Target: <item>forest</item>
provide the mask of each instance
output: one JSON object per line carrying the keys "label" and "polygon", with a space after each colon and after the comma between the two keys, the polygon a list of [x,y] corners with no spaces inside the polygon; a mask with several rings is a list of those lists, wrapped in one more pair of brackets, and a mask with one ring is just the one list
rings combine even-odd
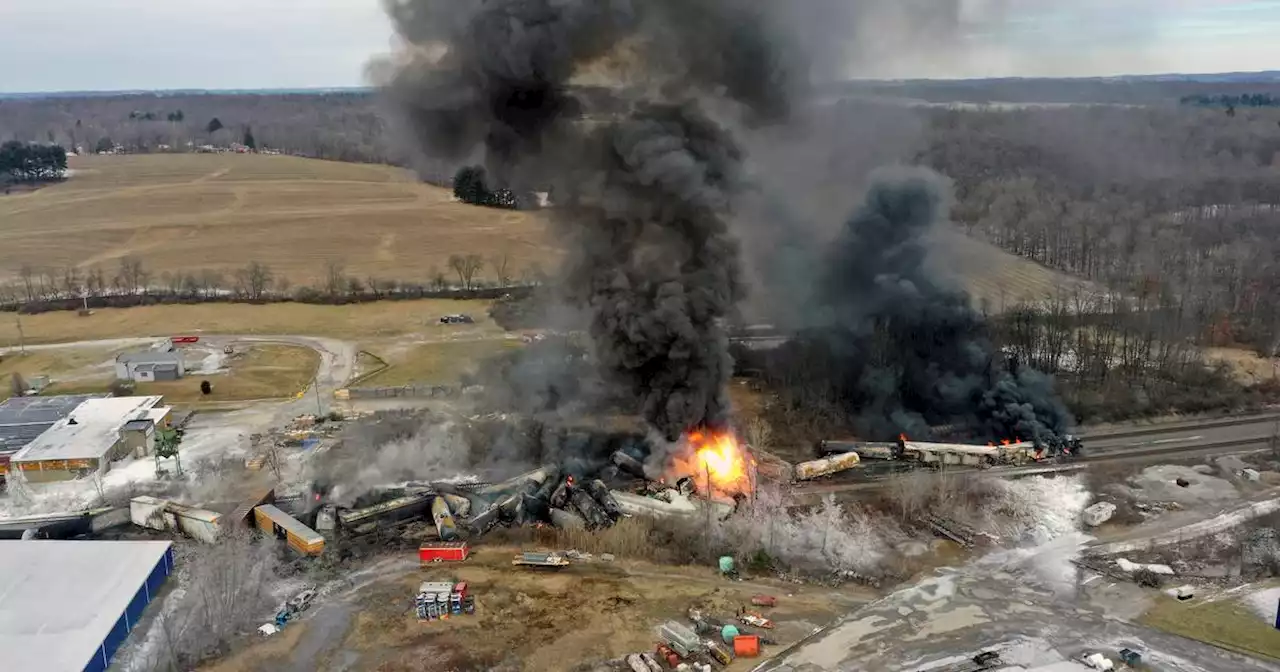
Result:
{"label": "forest", "polygon": [[[1205,346],[1243,347],[1273,357],[1280,346],[1280,162],[1280,108],[1248,102],[1273,100],[1280,87],[1273,82],[1008,80],[980,83],[856,83],[824,90],[801,115],[802,130],[760,134],[748,147],[762,165],[778,168],[779,186],[799,212],[837,225],[848,214],[859,186],[876,167],[895,163],[927,165],[953,180],[952,220],[963,232],[1027,259],[1090,281],[1097,291],[1071,289],[1030,304],[978,307],[991,315],[991,338],[1023,362],[1056,375],[1075,413],[1083,419],[1256,403],[1275,384],[1242,386],[1223,370],[1205,366],[1200,354]],[[463,166],[421,166],[405,155],[372,93],[349,92],[308,95],[153,95],[0,100],[0,139],[92,149],[106,143],[129,152],[190,151],[199,146],[240,144],[250,132],[259,148],[325,159],[414,165],[428,181],[448,185]],[[330,299],[378,294],[422,279],[375,282],[343,279],[308,291]],[[10,291],[11,300],[52,295],[65,284],[62,271],[27,271],[26,281]],[[168,280],[176,295],[198,296],[204,283],[197,274]],[[247,269],[242,279],[222,281],[234,294],[263,297]],[[793,407],[819,409],[812,393],[775,379],[774,386],[796,392]],[[461,189],[477,199],[502,185],[482,185],[470,172]],[[98,293],[135,284],[96,270]],[[271,288],[272,295],[296,294],[304,290]],[[942,103],[903,104],[901,97]]]}
{"label": "forest", "polygon": [[58,181],[64,178],[67,168],[67,157],[65,149],[57,145],[27,143],[15,140],[11,140],[0,144],[0,185],[12,183],[34,183]]}

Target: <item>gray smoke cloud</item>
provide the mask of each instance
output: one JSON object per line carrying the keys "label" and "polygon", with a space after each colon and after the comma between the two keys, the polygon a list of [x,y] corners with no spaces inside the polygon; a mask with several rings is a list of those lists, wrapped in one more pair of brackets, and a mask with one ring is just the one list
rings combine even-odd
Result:
{"label": "gray smoke cloud", "polygon": [[[504,0],[476,1],[400,0],[389,5],[399,35],[416,48],[390,67],[385,91],[420,152],[432,157],[462,160],[478,155],[500,183],[512,189],[550,188],[555,206],[550,213],[567,254],[563,286],[569,302],[586,312],[595,355],[612,380],[635,396],[647,421],[670,441],[692,427],[725,425],[729,414],[726,386],[732,369],[724,323],[743,294],[738,246],[729,230],[732,195],[741,188],[741,153],[725,119],[765,122],[786,117],[797,63],[784,58],[773,35],[773,19],[743,0],[655,0],[638,4],[623,0]],[[574,74],[625,42],[631,82],[612,93],[622,102],[608,118],[582,119],[587,103],[571,83]]]}
{"label": "gray smoke cloud", "polygon": [[985,320],[973,310],[968,294],[934,272],[928,262],[930,233],[948,219],[950,182],[930,170],[899,168],[875,173],[864,200],[830,248],[807,310],[808,329],[782,352],[779,366],[807,367],[832,385],[862,435],[887,438],[901,432],[927,437],[932,426],[948,425],[972,437],[986,440],[1016,438],[1052,443],[1072,422],[1047,375],[1006,359],[990,340]]}

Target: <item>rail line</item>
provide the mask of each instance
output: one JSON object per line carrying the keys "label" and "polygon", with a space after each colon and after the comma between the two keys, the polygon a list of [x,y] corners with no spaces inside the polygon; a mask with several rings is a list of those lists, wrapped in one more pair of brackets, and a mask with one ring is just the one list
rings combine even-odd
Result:
{"label": "rail line", "polygon": [[[1083,470],[1094,464],[1158,459],[1172,459],[1205,455],[1259,452],[1272,448],[1273,437],[1269,434],[1261,436],[1238,438],[1194,445],[1172,445],[1142,448],[1119,446],[1100,448],[1071,462],[1038,464],[1018,467],[1001,467],[986,469],[967,467],[948,468],[943,472],[924,471],[932,475],[981,473],[1002,478],[1017,478],[1030,476]],[[806,485],[790,490],[792,500],[862,490],[873,490],[885,486],[896,473],[908,469],[898,470],[886,468],[880,473],[852,481]]]}
{"label": "rail line", "polygon": [[1156,425],[1115,430],[1085,431],[1081,433],[1082,438],[1104,440],[1192,431],[1259,424],[1274,424],[1280,421],[1280,413],[1215,419],[1211,420],[1170,422]]}

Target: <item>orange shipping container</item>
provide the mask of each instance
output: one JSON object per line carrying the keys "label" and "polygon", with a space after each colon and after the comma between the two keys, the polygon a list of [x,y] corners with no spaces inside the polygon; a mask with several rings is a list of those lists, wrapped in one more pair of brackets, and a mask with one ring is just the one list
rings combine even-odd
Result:
{"label": "orange shipping container", "polygon": [[757,657],[759,654],[759,648],[760,644],[759,637],[755,635],[739,635],[734,638],[733,643],[735,656],[742,657]]}

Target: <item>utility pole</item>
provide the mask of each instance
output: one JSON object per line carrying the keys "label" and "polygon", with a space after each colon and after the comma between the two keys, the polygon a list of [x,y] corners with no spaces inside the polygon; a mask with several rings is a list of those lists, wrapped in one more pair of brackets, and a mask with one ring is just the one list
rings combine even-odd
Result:
{"label": "utility pole", "polygon": [[23,329],[21,323],[20,313],[15,313],[15,320],[19,337],[20,355],[24,356],[26,355]]}
{"label": "utility pole", "polygon": [[313,377],[313,387],[316,393],[317,411],[317,422],[323,414],[322,403],[320,388],[318,381],[318,376]]}

